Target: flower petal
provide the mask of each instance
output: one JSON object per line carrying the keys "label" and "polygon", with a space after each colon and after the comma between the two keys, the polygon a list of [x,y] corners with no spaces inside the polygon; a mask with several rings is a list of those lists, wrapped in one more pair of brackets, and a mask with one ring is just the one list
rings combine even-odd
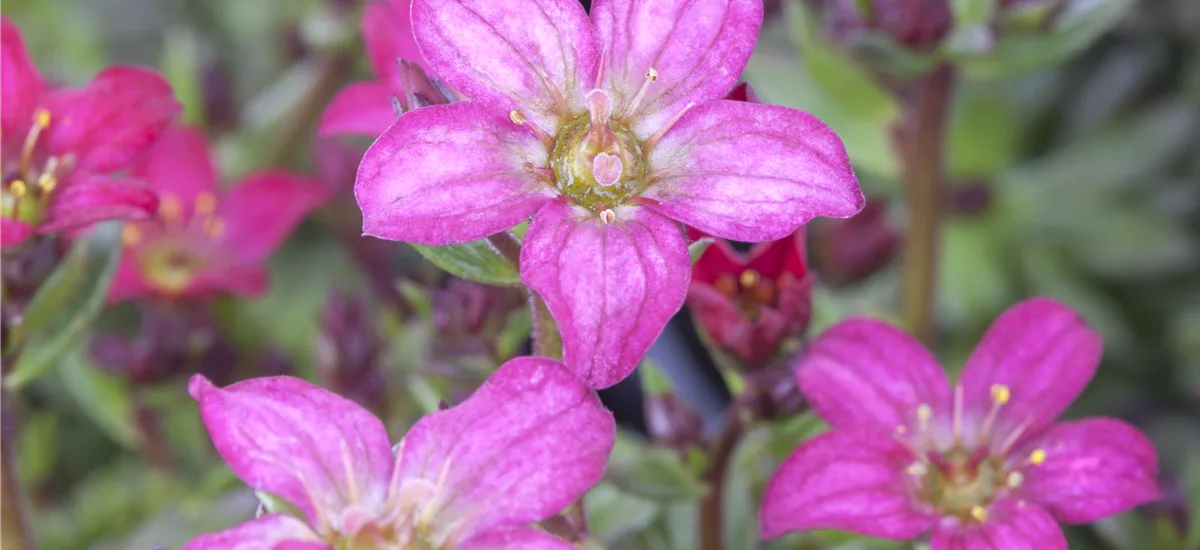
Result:
{"label": "flower petal", "polygon": [[38,229],[41,234],[78,228],[100,221],[111,219],[141,220],[151,217],[158,209],[158,196],[151,188],[138,180],[83,173],[75,173],[69,182],[61,185],[52,196],[52,202],[45,219]]}
{"label": "flower petal", "polygon": [[400,81],[397,64],[400,59],[422,63],[423,59],[414,37],[410,18],[411,0],[373,0],[368,2],[362,14],[361,29],[365,47],[375,73],[380,80],[391,85],[398,91]]}
{"label": "flower petal", "polygon": [[1036,448],[1045,451],[1045,463],[1025,468],[1021,492],[1030,500],[1042,505],[1060,522],[1076,524],[1088,523],[1132,509],[1137,506],[1161,498],[1162,492],[1157,481],[1157,453],[1151,442],[1141,431],[1125,422],[1108,418],[1089,418],[1083,420],[1056,424],[1030,442],[1018,456],[1023,459]]}
{"label": "flower petal", "polygon": [[1034,504],[1008,499],[1000,499],[987,508],[988,517],[987,521],[964,526],[953,520],[947,520],[934,531],[931,542],[931,550],[1067,550],[1068,546],[1064,534],[1049,513]]}
{"label": "flower petal", "polygon": [[780,466],[766,485],[761,512],[761,531],[764,539],[774,539],[789,532],[818,529],[838,529],[866,535],[899,540],[914,538],[932,527],[936,519],[933,513],[916,507],[908,493],[905,469],[914,459],[910,451],[890,437],[860,432],[836,430],[819,435],[800,445]]}
{"label": "flower petal", "polygon": [[222,241],[224,247],[240,262],[254,264],[261,262],[272,254],[310,212],[325,202],[329,195],[328,189],[319,183],[302,176],[279,170],[270,170],[248,176],[237,185],[228,190],[217,206],[216,213],[225,223]]}
{"label": "flower petal", "polygon": [[134,175],[148,182],[161,197],[172,196],[179,201],[180,219],[190,219],[196,197],[205,192],[211,193],[217,190],[218,180],[205,136],[198,130],[181,126],[174,126],[164,132],[149,150],[139,158],[133,168]]}
{"label": "flower petal", "polygon": [[155,295],[156,293],[152,286],[148,283],[138,262],[135,249],[125,248],[122,252],[122,256],[112,283],[108,290],[107,299],[109,305],[136,298]]}
{"label": "flower petal", "polygon": [[425,416],[412,428],[402,443],[399,483],[425,483],[438,488],[436,524],[464,534],[498,525],[539,521],[557,513],[578,498],[600,479],[614,441],[615,425],[612,415],[600,404],[599,398],[558,362],[546,358],[524,357],[505,362],[473,395],[459,405]]}
{"label": "flower petal", "polygon": [[266,268],[260,265],[245,265],[239,266],[213,268],[196,274],[188,283],[186,288],[182,292],[185,296],[200,298],[211,298],[218,295],[229,294],[245,297],[258,297],[264,294],[269,287],[269,274]]}
{"label": "flower petal", "polygon": [[534,123],[552,135],[557,128],[560,116],[582,112],[584,96],[597,77],[598,49],[591,23],[581,4],[575,0],[414,0],[412,8],[413,29],[419,46],[433,72],[473,101],[486,105],[492,112],[507,116],[511,109],[521,109]]}
{"label": "flower petal", "polygon": [[33,114],[38,101],[46,91],[46,83],[28,53],[19,29],[6,18],[0,18],[0,86],[0,131],[5,141],[4,147],[7,154],[22,143],[33,120]]}
{"label": "flower petal", "polygon": [[844,218],[857,213],[866,203],[841,141],[828,126],[804,112],[784,107],[723,100],[708,102],[690,111],[652,148],[649,158],[655,179],[644,195],[662,202],[651,207],[670,217],[717,236],[742,241],[778,240],[793,233],[803,224],[817,216]]}
{"label": "flower petal", "polygon": [[457,550],[577,550],[575,546],[562,540],[547,532],[524,526],[502,528],[475,535],[457,547]]}
{"label": "flower petal", "polygon": [[559,327],[564,345],[564,363],[594,388],[605,388],[617,383],[632,372],[670,319],[683,305],[690,278],[690,262],[682,231],[677,224],[642,207],[620,207],[615,212],[615,221],[605,224],[594,214],[556,199],[541,210],[530,225],[521,254],[522,281],[543,298]]}
{"label": "flower petal", "polygon": [[1009,387],[1009,399],[1001,409],[995,424],[997,433],[1006,433],[1024,425],[1024,433],[1032,434],[1055,420],[1082,391],[1094,375],[1102,354],[1102,339],[1072,310],[1048,298],[1040,297],[1024,301],[1005,311],[990,327],[966,363],[960,379],[964,395],[964,409],[967,417],[982,418],[992,407],[992,386],[999,384]]}
{"label": "flower petal", "polygon": [[737,83],[757,40],[763,17],[762,0],[662,0],[654,2],[635,0],[596,0],[591,8],[597,36],[607,59],[604,87],[612,93],[616,113],[625,110],[646,81],[646,74],[652,67],[658,74],[635,112],[635,132],[643,138],[652,134],[691,103],[700,103],[724,97]]}
{"label": "flower petal", "polygon": [[364,217],[364,234],[387,239],[431,245],[442,245],[466,242],[509,229],[532,215],[553,194],[550,185],[536,177],[526,166],[545,167],[549,156],[543,144],[523,128],[475,103],[455,103],[424,107],[405,114],[374,143],[363,158],[355,185],[355,194]]}
{"label": "flower petal", "polygon": [[866,429],[892,433],[899,426],[910,426],[915,419],[918,406],[924,402],[935,411],[948,413],[951,401],[950,385],[936,359],[921,343],[902,331],[884,322],[862,318],[851,318],[830,328],[813,341],[808,352],[795,369],[800,389],[820,417],[837,429]]}
{"label": "flower petal", "polygon": [[189,392],[199,404],[201,417],[217,450],[233,471],[252,488],[276,494],[302,509],[314,525],[320,515],[341,511],[350,500],[351,485],[358,491],[356,502],[367,506],[384,501],[393,464],[393,457],[386,430],[381,422],[369,412],[352,402],[300,379],[285,376],[254,378],[219,389],[201,375],[194,375],[189,384]]}
{"label": "flower petal", "polygon": [[6,248],[22,244],[28,237],[34,233],[33,227],[24,221],[11,219],[3,216],[0,220],[0,248]]}
{"label": "flower petal", "polygon": [[336,94],[323,113],[317,129],[318,136],[363,135],[377,137],[396,121],[398,115],[390,99],[394,97],[393,89],[386,83],[380,81],[352,83]]}
{"label": "flower petal", "polygon": [[123,168],[149,147],[181,111],[181,105],[174,99],[170,85],[155,71],[133,67],[111,67],[96,75],[88,85],[79,90],[67,89],[52,91],[44,103],[53,116],[49,133],[49,146],[52,153],[60,156],[72,153],[77,157],[77,168],[97,172],[109,172]]}
{"label": "flower petal", "polygon": [[701,282],[712,285],[722,274],[737,277],[746,267],[746,258],[734,249],[730,243],[723,239],[713,239],[712,243],[708,246],[693,267],[693,282]]}
{"label": "flower petal", "polygon": [[791,235],[778,240],[757,244],[752,247],[748,255],[746,268],[753,269],[761,275],[777,281],[783,273],[789,273],[793,276],[793,280],[804,280],[808,276],[805,232],[802,228]]}
{"label": "flower petal", "polygon": [[227,530],[216,533],[201,535],[184,545],[181,550],[325,550],[330,548],[317,537],[308,526],[298,519],[284,514],[269,514],[246,522]]}

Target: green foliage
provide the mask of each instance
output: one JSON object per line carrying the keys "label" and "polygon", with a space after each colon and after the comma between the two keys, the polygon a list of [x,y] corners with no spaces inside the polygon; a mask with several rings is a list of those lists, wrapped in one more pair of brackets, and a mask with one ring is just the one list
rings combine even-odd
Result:
{"label": "green foliage", "polygon": [[413,247],[432,263],[452,274],[473,281],[494,285],[511,285],[520,283],[520,274],[517,268],[505,258],[485,239],[467,243],[434,247],[414,244]]}

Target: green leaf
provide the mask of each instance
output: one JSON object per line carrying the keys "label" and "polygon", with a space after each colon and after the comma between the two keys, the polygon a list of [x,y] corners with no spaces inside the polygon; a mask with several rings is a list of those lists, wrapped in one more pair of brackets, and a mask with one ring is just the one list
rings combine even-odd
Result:
{"label": "green leaf", "polygon": [[107,435],[113,440],[131,450],[139,449],[141,442],[141,436],[135,421],[131,392],[126,382],[116,377],[104,373],[85,359],[81,350],[76,350],[66,356],[57,372],[63,385],[86,416],[90,419]]}
{"label": "green leaf", "polygon": [[24,342],[12,371],[4,380],[10,388],[20,388],[49,370],[65,351],[71,349],[101,310],[120,259],[122,225],[118,222],[108,222],[99,225],[84,238],[77,242],[33,298],[22,323],[14,330],[10,345]]}
{"label": "green leaf", "polygon": [[260,504],[260,512],[256,515],[260,516],[265,514],[282,513],[301,519],[305,518],[304,512],[284,498],[269,492],[263,491],[255,491],[255,496],[258,500]]}
{"label": "green leaf", "polygon": [[638,369],[641,380],[644,393],[649,396],[670,394],[673,393],[673,386],[670,380],[660,368],[654,363],[648,359],[644,359]]}
{"label": "green leaf", "polygon": [[490,245],[486,239],[466,243],[436,247],[412,244],[412,246],[426,258],[443,270],[462,278],[482,283],[499,286],[520,284],[520,275],[518,269]]}
{"label": "green leaf", "polygon": [[1016,154],[1019,143],[1020,120],[995,86],[963,86],[956,96],[946,142],[947,154],[947,174],[951,180],[990,177],[1009,167]]}
{"label": "green leaf", "polygon": [[694,264],[698,261],[710,245],[714,242],[713,239],[707,237],[703,237],[691,243],[688,247],[691,264]]}
{"label": "green leaf", "polygon": [[655,447],[633,436],[619,430],[606,473],[606,479],[624,492],[658,502],[663,503],[695,500],[707,493],[707,486],[682,462],[677,454],[669,450]]}
{"label": "green leaf", "polygon": [[22,486],[29,487],[38,486],[52,474],[56,463],[55,457],[59,451],[58,446],[60,417],[57,412],[38,410],[23,420],[20,431],[18,442],[14,445],[18,451],[18,458],[17,462]]}
{"label": "green leaf", "polygon": [[996,6],[996,0],[952,0],[951,6],[956,26],[966,26],[983,24],[990,21],[994,13]]}
{"label": "green leaf", "polygon": [[584,509],[586,513],[589,533],[609,545],[628,535],[639,532],[654,522],[659,512],[659,505],[653,502],[621,491],[611,483],[601,482],[584,496]]}
{"label": "green leaf", "polygon": [[1006,268],[1006,259],[1003,254],[1003,243],[992,220],[987,218],[947,219],[943,231],[943,249],[940,255],[940,268],[938,274],[938,304],[942,317],[952,324],[972,326],[989,319],[1014,299],[1014,291],[1010,274]]}
{"label": "green leaf", "polygon": [[202,86],[200,82],[201,64],[200,44],[195,32],[187,27],[173,27],[164,32],[164,42],[159,64],[165,76],[171,84],[175,96],[184,108],[181,121],[192,125],[203,126],[206,119]]}

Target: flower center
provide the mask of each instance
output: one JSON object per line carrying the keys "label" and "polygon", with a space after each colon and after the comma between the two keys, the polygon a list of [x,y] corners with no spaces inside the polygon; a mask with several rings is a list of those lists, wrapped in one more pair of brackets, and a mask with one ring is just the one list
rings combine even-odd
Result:
{"label": "flower center", "polygon": [[724,274],[717,277],[713,285],[718,291],[734,300],[738,305],[744,315],[751,320],[757,320],[762,307],[776,307],[778,300],[778,292],[795,281],[788,273],[776,280],[765,278],[757,271],[753,269],[745,269],[736,278],[731,274]]}
{"label": "flower center", "polygon": [[628,198],[641,192],[645,186],[646,166],[642,144],[627,125],[611,116],[611,104],[607,93],[601,90],[593,90],[588,97],[589,112],[567,123],[560,128],[549,160],[557,189],[578,204],[599,214],[620,205]]}
{"label": "flower center", "polygon": [[160,199],[157,223],[161,223],[161,228],[155,227],[155,234],[149,238],[142,232],[149,224],[127,223],[123,229],[122,238],[124,246],[135,255],[149,283],[167,294],[176,294],[186,289],[198,272],[218,259],[214,255],[218,247],[217,243],[225,228],[224,220],[216,214],[217,199],[211,192],[204,192],[197,195],[192,206],[193,213],[185,223],[183,207],[178,197],[171,193],[163,192]]}
{"label": "flower center", "polygon": [[51,114],[44,109],[38,109],[33,116],[33,122],[18,154],[18,159],[14,166],[9,159],[4,159],[0,164],[4,171],[4,182],[0,192],[0,214],[7,218],[22,221],[36,226],[43,220],[52,195],[58,185],[59,181],[71,168],[73,158],[48,157],[42,163],[34,162],[45,153],[39,153],[40,138],[51,123]]}

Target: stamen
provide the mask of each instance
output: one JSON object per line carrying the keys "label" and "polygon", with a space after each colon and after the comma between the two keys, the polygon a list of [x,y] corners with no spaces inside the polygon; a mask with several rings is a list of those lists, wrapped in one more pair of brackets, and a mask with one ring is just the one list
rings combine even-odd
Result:
{"label": "stamen", "polygon": [[620,117],[626,118],[630,116],[636,111],[644,97],[650,85],[658,79],[658,74],[656,70],[651,67],[647,71],[643,85],[630,103]]}
{"label": "stamen", "polygon": [[924,477],[928,472],[928,468],[926,464],[922,462],[914,462],[907,467],[905,471],[909,475],[915,477]]}
{"label": "stamen", "polygon": [[752,269],[747,269],[740,274],[739,281],[742,287],[746,289],[751,289],[756,287],[761,280],[761,278],[758,272]]}
{"label": "stamen", "polygon": [[27,187],[24,181],[20,180],[15,180],[10,183],[9,189],[9,193],[13,196],[17,198],[23,197],[28,191]]}
{"label": "stamen", "polygon": [[352,458],[346,440],[342,439],[340,449],[344,472],[349,492],[350,502],[355,503],[359,502],[359,490],[353,468],[352,463]]}
{"label": "stamen", "polygon": [[1045,450],[1039,448],[1032,451],[1029,457],[1029,461],[1032,465],[1037,466],[1043,464],[1047,457],[1047,454]]}
{"label": "stamen", "polygon": [[51,115],[49,111],[40,107],[35,112],[33,116],[33,123],[22,146],[19,164],[19,171],[23,174],[28,173],[32,159],[33,153],[41,133],[51,124]]}
{"label": "stamen", "polygon": [[159,213],[160,217],[166,221],[174,223],[179,221],[181,217],[181,206],[178,198],[174,195],[170,193],[164,193],[160,196]]}
{"label": "stamen", "polygon": [[615,184],[621,179],[623,168],[623,164],[619,156],[607,153],[599,153],[593,159],[592,168],[593,176],[597,183],[603,186],[610,186]]}
{"label": "stamen", "polygon": [[217,199],[213,193],[205,191],[196,196],[194,202],[195,210],[199,213],[205,215],[209,215],[216,211]]}
{"label": "stamen", "polygon": [[923,429],[925,426],[932,417],[933,412],[931,406],[925,403],[920,403],[916,410],[917,417],[921,424]]}
{"label": "stamen", "polygon": [[600,219],[602,223],[607,224],[612,223],[615,219],[615,213],[610,209],[606,209],[600,213]]}
{"label": "stamen", "polygon": [[203,224],[202,228],[205,234],[212,238],[220,237],[224,233],[225,227],[224,220],[219,217],[214,216],[204,218]]}
{"label": "stamen", "polygon": [[122,241],[125,247],[130,247],[134,246],[140,242],[142,238],[142,232],[137,226],[127,223],[122,227]]}
{"label": "stamen", "polygon": [[547,148],[552,150],[555,145],[555,139],[535,124],[529,122],[525,114],[517,109],[510,111],[510,120],[515,124],[528,128],[534,135],[540,139]]}
{"label": "stamen", "polygon": [[732,297],[737,293],[737,283],[731,274],[721,274],[714,282],[714,287],[724,295]]}
{"label": "stamen", "polygon": [[1001,408],[1008,403],[1011,397],[1011,391],[1008,386],[1001,384],[994,384],[991,388],[991,396],[993,404],[981,427],[979,439],[981,442],[987,440],[994,425],[996,419]]}
{"label": "stamen", "polygon": [[643,151],[648,152],[666,133],[669,129],[675,125],[686,112],[696,105],[694,102],[689,102],[684,108],[652,135],[643,143]]}
{"label": "stamen", "polygon": [[981,506],[976,505],[978,506],[974,506],[970,509],[970,513],[973,518],[980,522],[985,522],[988,518],[988,513],[986,509]]}
{"label": "stamen", "polygon": [[994,454],[1001,456],[1007,455],[1013,446],[1019,439],[1022,434],[1026,431],[1033,421],[1032,417],[1025,419],[1013,432],[1011,432]]}
{"label": "stamen", "polygon": [[961,384],[957,384],[955,388],[953,408],[952,427],[952,444],[957,447],[962,443],[963,406],[963,389]]}
{"label": "stamen", "polygon": [[314,514],[317,518],[318,525],[316,526],[318,533],[325,535],[330,534],[333,530],[332,526],[329,521],[328,511],[322,507],[322,503],[317,496],[319,493],[314,490],[312,485],[304,474],[302,470],[296,470],[296,478],[300,483],[314,510]]}
{"label": "stamen", "polygon": [[44,172],[38,177],[37,185],[45,196],[49,194],[56,188],[58,182],[56,176],[51,172]]}
{"label": "stamen", "polygon": [[1011,489],[1016,489],[1023,483],[1024,479],[1022,472],[1014,471],[1010,472],[1006,478],[1006,486]]}

